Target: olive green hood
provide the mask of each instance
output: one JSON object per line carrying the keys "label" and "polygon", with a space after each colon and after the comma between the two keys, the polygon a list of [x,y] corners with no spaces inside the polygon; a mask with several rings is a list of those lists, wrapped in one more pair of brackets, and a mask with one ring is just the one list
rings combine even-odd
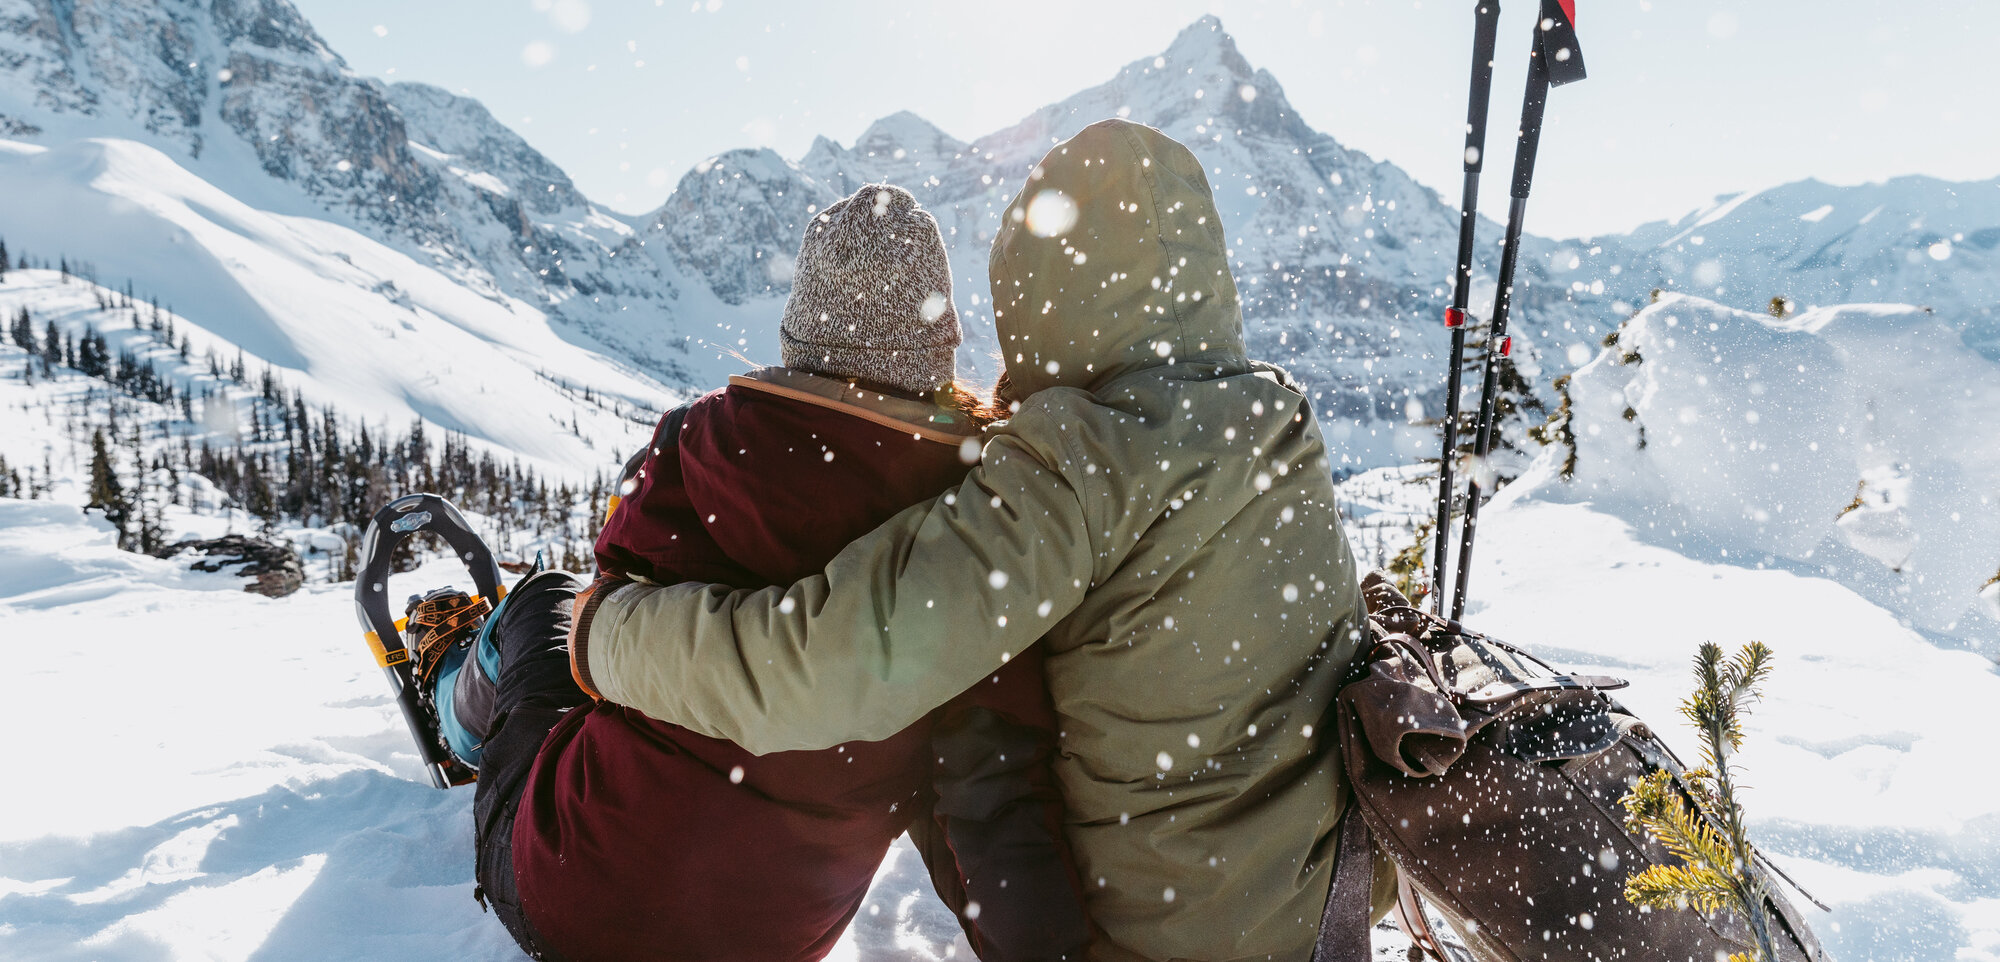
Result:
{"label": "olive green hood", "polygon": [[1048,152],[1004,215],[989,264],[996,329],[1014,393],[1023,397],[1056,385],[1095,391],[1131,370],[1190,362],[1209,377],[1247,370],[1239,298],[1228,267],[1225,235],[1201,163],[1183,146],[1152,127],[1110,119],[1093,125]]}

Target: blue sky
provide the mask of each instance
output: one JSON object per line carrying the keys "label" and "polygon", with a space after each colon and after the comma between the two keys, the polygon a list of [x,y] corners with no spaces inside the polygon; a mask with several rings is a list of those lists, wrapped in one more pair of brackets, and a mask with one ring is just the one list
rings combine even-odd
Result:
{"label": "blue sky", "polygon": [[[723,149],[763,144],[796,158],[819,133],[849,144],[875,118],[907,108],[967,141],[1011,124],[1038,107],[1105,80],[1126,63],[1161,52],[1181,29],[1206,12],[1218,15],[1252,64],[1270,70],[1308,123],[1456,198],[1473,3],[1462,0],[1051,0],[946,2],[687,0],[293,0],[358,73],[390,80],[420,80],[476,97],[564,168],[593,199],[628,213],[656,208],[690,166]],[[1810,177],[1848,184],[1917,172],[1962,181],[2000,176],[2000,76],[1992,65],[2000,4],[1965,0],[1757,0],[1577,0],[1590,80],[1554,91],[1528,230],[1562,236],[1619,231],[1706,204],[1714,195]],[[1505,0],[1492,113],[1494,151],[1516,118],[1534,0]],[[1482,209],[1504,212],[1505,176],[1487,176]]]}

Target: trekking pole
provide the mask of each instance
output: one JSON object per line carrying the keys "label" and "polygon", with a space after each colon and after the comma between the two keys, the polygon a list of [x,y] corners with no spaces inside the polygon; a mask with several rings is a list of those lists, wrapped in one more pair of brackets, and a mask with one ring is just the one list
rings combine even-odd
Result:
{"label": "trekking pole", "polygon": [[1511,339],[1506,332],[1527,199],[1530,191],[1548,91],[1553,86],[1585,78],[1585,71],[1573,28],[1575,0],[1542,0],[1541,13],[1536,25],[1516,151],[1509,212],[1498,275],[1495,304],[1487,337],[1479,415],[1477,419],[1474,467],[1470,476],[1450,617],[1455,621],[1461,619],[1466,599],[1473,543],[1483,494],[1480,474],[1486,469],[1494,427],[1499,359],[1511,355]]}
{"label": "trekking pole", "polygon": [[1465,311],[1468,305],[1477,217],[1478,185],[1482,166],[1499,9],[1498,0],[1480,0],[1476,4],[1472,67],[1463,164],[1464,172],[1458,254],[1452,305],[1445,313],[1445,325],[1452,331],[1436,520],[1431,603],[1433,614],[1443,614],[1444,582],[1448,556],[1448,538],[1458,426],[1465,333]]}

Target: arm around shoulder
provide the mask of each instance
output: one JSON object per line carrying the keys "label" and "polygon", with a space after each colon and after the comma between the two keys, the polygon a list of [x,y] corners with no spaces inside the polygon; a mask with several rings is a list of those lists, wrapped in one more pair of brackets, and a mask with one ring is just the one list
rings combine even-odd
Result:
{"label": "arm around shoulder", "polygon": [[752,590],[710,585],[625,586],[602,599],[575,655],[605,699],[706,735],[727,739],[757,753],[826,748],[845,741],[884,739],[908,727],[1024,650],[1078,604],[1091,578],[1093,556],[1078,493],[1064,474],[1069,458],[1059,442],[1038,445],[1015,433],[998,433],[987,445],[981,462],[957,489],[908,509],[840,552],[823,572],[791,585]]}

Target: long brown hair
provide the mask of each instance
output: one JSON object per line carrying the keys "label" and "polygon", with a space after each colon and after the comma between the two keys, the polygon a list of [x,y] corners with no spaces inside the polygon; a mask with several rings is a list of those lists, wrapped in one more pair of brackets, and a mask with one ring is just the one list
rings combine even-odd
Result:
{"label": "long brown hair", "polygon": [[982,429],[995,422],[1008,419],[1018,406],[1018,399],[1013,397],[1011,382],[1004,368],[989,392],[981,392],[955,381],[939,390],[935,399],[940,406],[960,413]]}
{"label": "long brown hair", "polygon": [[875,393],[917,401],[927,401],[939,407],[959,414],[981,429],[995,422],[1008,419],[1018,406],[1018,400],[1012,397],[1011,383],[1003,371],[990,391],[982,391],[958,381],[950,382],[927,395],[915,393],[857,377],[839,378],[854,387]]}

